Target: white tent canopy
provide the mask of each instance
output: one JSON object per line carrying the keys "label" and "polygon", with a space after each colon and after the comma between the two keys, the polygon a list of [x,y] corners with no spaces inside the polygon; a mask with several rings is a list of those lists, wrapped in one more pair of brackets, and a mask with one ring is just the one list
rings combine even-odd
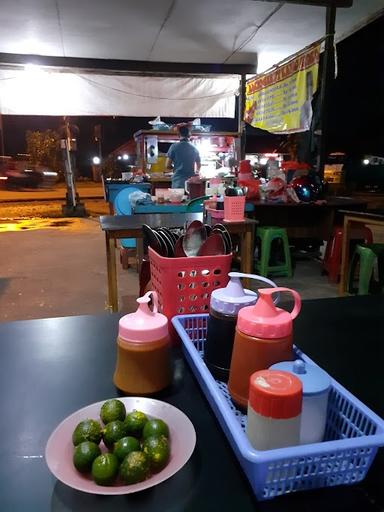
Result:
{"label": "white tent canopy", "polygon": [[[235,95],[238,90],[238,78],[232,76],[200,78],[182,77],[139,77],[105,74],[85,74],[81,69],[63,72],[48,70],[43,72],[25,73],[23,69],[11,70],[1,66],[3,62],[28,62],[28,56],[34,56],[86,59],[101,59],[107,70],[109,60],[144,62],[144,71],[150,71],[154,63],[185,63],[248,64],[261,72],[324,36],[326,8],[322,7],[295,5],[282,2],[266,2],[249,0],[74,0],[1,0],[0,59],[0,114],[74,115],[114,115],[139,116],[154,115],[195,117],[234,117]],[[352,8],[338,9],[336,21],[336,42],[353,32],[383,11],[383,0],[354,0]],[[130,69],[123,64],[119,69]]]}
{"label": "white tent canopy", "polygon": [[239,76],[226,76],[211,78],[127,76],[77,73],[73,72],[58,72],[27,67],[27,70],[0,70],[0,114],[46,115],[82,115],[95,116],[106,115],[129,116],[148,116],[157,115],[171,117],[225,117],[230,118],[235,116],[235,96],[238,92],[239,84]]}
{"label": "white tent canopy", "polygon": [[[136,60],[148,62],[148,70],[152,61],[202,63],[257,64],[259,73],[324,36],[326,8],[291,4],[283,2],[267,2],[248,0],[35,0],[1,0],[0,52],[16,54],[31,54],[64,57]],[[383,10],[383,0],[354,0],[352,8],[338,9],[336,20],[336,42],[352,32]]]}

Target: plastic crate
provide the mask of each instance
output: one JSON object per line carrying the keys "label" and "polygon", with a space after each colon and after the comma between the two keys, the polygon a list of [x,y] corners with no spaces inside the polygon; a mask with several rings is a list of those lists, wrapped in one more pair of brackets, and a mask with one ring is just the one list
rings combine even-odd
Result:
{"label": "plastic crate", "polygon": [[206,210],[211,216],[212,218],[217,219],[221,219],[221,221],[224,217],[224,210],[218,210],[213,208],[207,207]]}
{"label": "plastic crate", "polygon": [[[170,320],[176,315],[183,314],[200,314],[209,310],[210,297],[213,289],[225,287],[229,281],[228,274],[231,268],[232,255],[171,258],[161,256],[150,247],[148,251],[150,263],[152,288],[158,293],[160,311]],[[174,333],[171,328],[171,337],[175,339]]]}
{"label": "plastic crate", "polygon": [[234,197],[230,196],[224,196],[224,220],[227,222],[238,222],[244,220],[245,212],[245,200],[246,200],[245,196]]}
{"label": "plastic crate", "polygon": [[[229,441],[258,499],[264,500],[298,491],[347,484],[353,484],[364,479],[379,447],[384,445],[384,421],[333,379],[329,399],[325,436],[324,442],[265,451],[256,451],[251,445],[245,433],[247,417],[233,403],[228,392],[226,383],[214,380],[203,360],[208,315],[184,315],[173,318],[172,322],[182,341],[182,347],[187,360]],[[313,364],[312,360],[295,347],[295,356]]]}

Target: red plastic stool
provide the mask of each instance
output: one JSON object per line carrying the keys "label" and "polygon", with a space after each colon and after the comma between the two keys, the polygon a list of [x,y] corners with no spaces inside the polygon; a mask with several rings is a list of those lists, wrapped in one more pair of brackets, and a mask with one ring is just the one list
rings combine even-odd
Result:
{"label": "red plastic stool", "polygon": [[[328,279],[332,282],[337,282],[340,276],[342,249],[343,227],[336,226],[332,235],[328,241],[323,261],[323,271],[328,274]],[[350,240],[363,240],[367,244],[373,244],[373,238],[371,230],[367,227],[360,224],[352,224],[350,234]]]}

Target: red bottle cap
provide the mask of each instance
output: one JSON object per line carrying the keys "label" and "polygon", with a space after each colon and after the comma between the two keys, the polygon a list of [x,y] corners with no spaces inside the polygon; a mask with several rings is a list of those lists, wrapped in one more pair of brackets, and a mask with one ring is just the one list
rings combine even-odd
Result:
{"label": "red bottle cap", "polygon": [[299,378],[289,372],[277,370],[261,370],[252,374],[250,378],[249,405],[254,411],[262,416],[277,419],[287,419],[296,417],[301,413],[302,407],[302,384]]}

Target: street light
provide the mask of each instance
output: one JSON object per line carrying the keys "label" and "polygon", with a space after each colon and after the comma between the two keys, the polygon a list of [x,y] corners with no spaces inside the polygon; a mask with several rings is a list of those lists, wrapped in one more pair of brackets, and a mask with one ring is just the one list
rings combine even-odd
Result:
{"label": "street light", "polygon": [[128,154],[123,154],[122,158],[124,159],[122,160],[128,160],[129,158]]}
{"label": "street light", "polygon": [[92,159],[92,163],[95,165],[99,165],[101,162],[101,160],[99,156],[94,156]]}

